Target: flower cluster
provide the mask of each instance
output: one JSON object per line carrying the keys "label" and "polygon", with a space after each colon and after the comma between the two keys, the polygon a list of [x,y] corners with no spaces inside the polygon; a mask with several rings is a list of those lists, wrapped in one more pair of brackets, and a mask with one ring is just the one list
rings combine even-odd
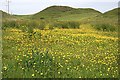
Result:
{"label": "flower cluster", "polygon": [[90,31],[86,32],[79,29],[64,29],[44,30],[34,29],[32,33],[22,32],[21,30],[13,29],[9,29],[4,31],[3,32],[3,70],[2,70],[4,79],[5,78],[29,78],[33,77],[40,78],[98,78],[102,77],[105,78],[114,77],[118,77],[118,70],[117,55],[119,55],[118,50],[118,38],[113,35],[117,35],[118,34],[109,32],[108,33],[102,32],[98,32]]}

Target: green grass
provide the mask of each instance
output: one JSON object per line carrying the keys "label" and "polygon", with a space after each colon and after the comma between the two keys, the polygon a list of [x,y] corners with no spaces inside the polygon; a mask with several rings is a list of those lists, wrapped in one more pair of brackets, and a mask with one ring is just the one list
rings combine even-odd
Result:
{"label": "green grass", "polygon": [[[21,30],[17,29],[9,28],[5,30],[3,30],[3,78],[30,78],[34,77],[41,78],[88,78],[95,78],[95,77],[99,78],[103,77],[104,78],[117,78],[119,74],[118,75],[118,71],[117,56],[119,55],[118,50],[118,42],[117,33],[115,32],[106,32],[96,31],[95,29],[91,28],[90,29],[90,25],[82,25],[81,29],[64,29],[44,30],[34,29],[34,33],[30,33],[22,32]],[[86,30],[85,28],[84,26],[86,26]]]}
{"label": "green grass", "polygon": [[118,18],[118,16],[120,12],[120,8],[116,8],[114,9],[104,13],[103,15],[104,17],[113,18]]}
{"label": "green grass", "polygon": [[[119,8],[114,9],[104,13],[100,13],[99,11],[89,8],[73,8],[65,6],[52,6],[50,7],[49,7],[35,14],[31,15],[10,15],[7,17],[6,15],[8,14],[4,12],[3,13],[3,21],[7,19],[9,21],[4,21],[7,22],[13,20],[18,20],[16,21],[20,20],[27,23],[28,22],[30,22],[34,20],[34,23],[39,22],[42,20],[43,22],[45,19],[45,23],[46,21],[50,22],[50,24],[55,22],[53,21],[78,21],[82,24],[108,24],[118,27],[118,18]],[[5,14],[6,17],[4,17]]]}
{"label": "green grass", "polygon": [[48,20],[49,19],[53,19],[61,21],[61,20],[64,21],[62,20],[67,21],[65,20],[74,21],[79,21],[84,18],[90,19],[89,18],[91,17],[89,16],[90,14],[92,18],[93,17],[97,16],[95,15],[100,15],[101,13],[93,9],[88,9],[90,8],[86,9],[88,8],[84,9],[81,9],[83,8],[77,9],[73,8],[64,6],[52,6],[50,7],[49,7],[38,13],[33,15],[32,17],[31,15],[32,18],[37,19],[43,19]]}

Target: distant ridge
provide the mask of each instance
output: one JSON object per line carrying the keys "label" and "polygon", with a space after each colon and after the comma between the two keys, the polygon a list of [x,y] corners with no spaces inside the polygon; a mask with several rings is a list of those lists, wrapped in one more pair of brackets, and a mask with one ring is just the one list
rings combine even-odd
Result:
{"label": "distant ridge", "polygon": [[52,11],[50,10],[56,11],[65,12],[66,11],[70,11],[74,9],[74,8],[67,6],[52,6],[48,7],[45,9],[41,11],[49,10]]}
{"label": "distant ridge", "polygon": [[2,18],[6,18],[10,16],[11,15],[1,10],[0,11],[1,15],[2,13]]}
{"label": "distant ridge", "polygon": [[114,21],[114,23],[118,22],[118,15],[120,15],[120,8],[116,8],[111,10],[104,13],[102,13],[94,9],[90,8],[75,8],[67,6],[51,6],[49,7],[48,7],[41,11],[35,14],[31,15],[11,15],[1,10],[0,11],[2,14],[3,18],[8,18],[8,17],[12,19],[13,17],[14,21],[16,19],[33,19],[37,20],[35,19],[42,20],[51,20],[66,21],[73,21],[88,22],[92,22],[94,21],[103,22],[104,19],[105,22],[109,22],[113,23]]}
{"label": "distant ridge", "polygon": [[112,18],[117,17],[118,17],[119,14],[120,16],[120,8],[116,8],[114,9],[113,9],[109,11],[104,13],[103,16]]}
{"label": "distant ridge", "polygon": [[70,17],[73,16],[75,18],[79,18],[79,19],[87,17],[94,16],[102,14],[102,13],[96,10],[89,8],[74,8],[66,6],[51,6],[33,15],[33,18],[38,19],[61,19],[59,18],[63,19],[63,17],[68,17],[66,16]]}

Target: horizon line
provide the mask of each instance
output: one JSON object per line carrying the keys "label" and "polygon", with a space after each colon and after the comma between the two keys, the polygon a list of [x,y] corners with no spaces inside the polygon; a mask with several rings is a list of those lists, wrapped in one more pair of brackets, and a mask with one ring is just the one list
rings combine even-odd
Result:
{"label": "horizon line", "polygon": [[[27,15],[33,15],[38,13],[46,9],[47,8],[55,6],[58,7],[56,6],[63,7],[68,7],[76,9],[92,9],[97,11],[103,14],[109,11],[113,10],[117,8],[120,8],[120,6],[114,8],[106,11],[104,12],[101,11],[94,8],[86,7],[85,8],[81,7],[77,8],[69,6],[57,5],[51,5],[53,6],[49,6],[39,11],[32,13],[20,14],[16,14],[18,13],[13,14],[9,13],[11,15],[22,15],[20,16],[24,15],[22,16]],[[8,12],[4,10],[0,10],[2,11],[8,14]]]}

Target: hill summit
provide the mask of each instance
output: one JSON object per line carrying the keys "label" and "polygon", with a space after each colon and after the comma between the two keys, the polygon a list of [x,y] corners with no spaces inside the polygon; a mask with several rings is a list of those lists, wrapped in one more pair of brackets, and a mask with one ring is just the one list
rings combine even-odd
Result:
{"label": "hill summit", "polygon": [[110,17],[116,17],[114,18],[118,17],[119,14],[120,16],[120,8],[116,8],[114,9],[104,13],[103,15],[106,17],[112,18]]}
{"label": "hill summit", "polygon": [[77,18],[81,19],[81,18],[93,16],[101,14],[102,13],[98,11],[90,8],[74,8],[66,6],[51,6],[33,15],[33,18],[38,19],[36,18],[41,19],[63,19],[65,17],[66,18],[67,16],[67,20],[68,19],[72,17],[76,18],[79,19]]}

